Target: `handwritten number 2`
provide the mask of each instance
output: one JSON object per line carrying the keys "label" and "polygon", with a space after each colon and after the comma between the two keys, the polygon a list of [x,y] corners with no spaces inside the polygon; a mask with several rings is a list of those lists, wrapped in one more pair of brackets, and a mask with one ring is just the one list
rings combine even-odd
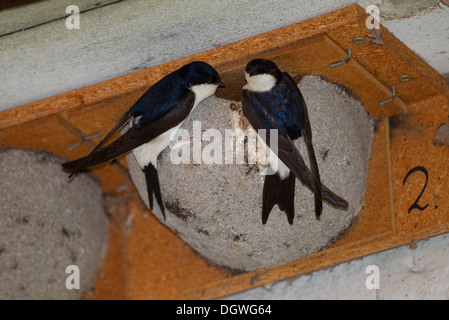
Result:
{"label": "handwritten number 2", "polygon": [[427,204],[423,207],[421,207],[418,203],[420,199],[426,188],[428,180],[428,173],[427,169],[421,166],[418,166],[413,168],[408,172],[403,181],[403,185],[404,185],[409,176],[414,173],[420,171],[424,173],[426,177],[426,180],[423,188],[413,204],[412,204],[408,210],[409,214],[413,209],[417,209],[421,211],[425,210],[428,206],[428,204]]}

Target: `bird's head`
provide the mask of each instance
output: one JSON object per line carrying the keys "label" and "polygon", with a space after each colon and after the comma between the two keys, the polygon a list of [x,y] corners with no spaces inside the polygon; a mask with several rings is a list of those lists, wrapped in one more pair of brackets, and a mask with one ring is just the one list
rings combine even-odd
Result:
{"label": "bird's head", "polygon": [[224,87],[224,85],[220,78],[219,74],[213,67],[206,63],[201,61],[195,61],[186,65],[181,69],[185,74],[185,87],[192,91],[196,94],[198,99],[202,100],[214,94],[218,87]]}
{"label": "bird's head", "polygon": [[281,72],[274,62],[270,60],[264,59],[256,59],[249,62],[245,70],[245,78],[247,82],[247,88],[252,91],[262,92],[271,90],[278,80],[280,76]]}

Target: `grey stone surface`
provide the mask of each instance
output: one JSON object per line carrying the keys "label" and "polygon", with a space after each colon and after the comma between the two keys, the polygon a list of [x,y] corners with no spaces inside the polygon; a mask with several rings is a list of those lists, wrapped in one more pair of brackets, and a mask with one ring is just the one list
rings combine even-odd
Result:
{"label": "grey stone surface", "polygon": [[76,5],[81,12],[106,5],[120,0],[79,0],[75,1],[71,0],[48,0],[46,1],[39,1],[25,5],[17,6],[4,10],[0,11],[0,36],[24,29],[39,25],[60,18],[71,15],[66,13],[66,8],[71,5]]}
{"label": "grey stone surface", "polygon": [[[263,176],[258,173],[261,168],[256,165],[240,164],[205,164],[175,165],[170,160],[170,147],[163,151],[159,159],[159,171],[162,194],[166,208],[166,221],[162,217],[156,204],[153,212],[156,216],[196,250],[215,264],[242,270],[252,270],[260,268],[269,268],[295,260],[309,253],[319,251],[346,230],[361,208],[365,189],[372,136],[372,124],[360,102],[348,95],[346,90],[317,77],[307,76],[299,84],[307,103],[313,132],[313,141],[323,183],[350,202],[348,211],[336,209],[325,203],[322,217],[318,222],[314,215],[313,193],[297,180],[295,201],[296,213],[294,224],[289,225],[285,214],[275,206],[265,226],[261,222]],[[203,102],[185,122],[182,127],[193,133],[192,121],[201,120],[201,129],[215,128],[222,132],[226,129],[232,129],[234,116],[230,106],[232,102],[212,97]],[[127,159],[131,175],[144,202],[148,205],[144,176],[137,165],[133,155],[129,154]],[[203,148],[211,142],[203,142]],[[307,163],[306,153],[302,152]]]}
{"label": "grey stone surface", "polygon": [[[0,179],[1,183],[0,196],[0,299],[80,299],[93,287],[97,270],[101,263],[107,243],[108,219],[105,212],[102,194],[97,182],[89,175],[79,175],[69,183],[66,172],[62,171],[60,165],[64,160],[49,153],[1,148],[0,153]],[[68,275],[65,268],[70,265],[79,266],[80,276],[80,290],[68,290],[65,285]]]}
{"label": "grey stone surface", "polygon": [[440,3],[440,0],[416,0],[412,1],[408,0],[383,0],[378,6],[383,18],[387,20],[406,18],[416,15],[420,13],[433,10],[437,8]]}

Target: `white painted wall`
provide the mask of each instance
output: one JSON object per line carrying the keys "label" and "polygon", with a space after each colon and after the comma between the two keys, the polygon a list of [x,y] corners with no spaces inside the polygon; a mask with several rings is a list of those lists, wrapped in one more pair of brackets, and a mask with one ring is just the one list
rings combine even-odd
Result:
{"label": "white painted wall", "polygon": [[[80,14],[80,30],[66,30],[65,18],[19,32],[0,37],[0,110],[9,108],[125,74],[258,34],[352,4],[352,0],[320,1],[286,0],[201,0],[191,1],[127,0]],[[420,13],[408,19],[396,19],[384,21],[385,26],[441,73],[449,73],[449,7],[439,3],[431,12]],[[358,0],[362,7],[382,1],[376,0]],[[387,12],[394,12],[394,7],[386,6]],[[428,0],[432,3],[439,0]]]}
{"label": "white painted wall", "polygon": [[[261,287],[249,290],[224,298],[229,299],[320,299],[339,300],[348,299],[352,300],[399,299],[449,299],[449,235],[441,235],[427,240],[419,241],[415,249],[405,246],[370,255],[365,257],[341,264],[333,268],[318,271],[292,279],[285,280],[275,283],[270,286]],[[379,269],[379,289],[368,289],[366,285],[367,278],[374,276],[373,272],[366,273],[367,267],[375,264]]]}

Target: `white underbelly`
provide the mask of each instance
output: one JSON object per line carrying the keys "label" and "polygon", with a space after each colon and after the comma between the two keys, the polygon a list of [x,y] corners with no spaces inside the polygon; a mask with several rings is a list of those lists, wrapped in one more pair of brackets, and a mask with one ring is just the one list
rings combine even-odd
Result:
{"label": "white underbelly", "polygon": [[[163,151],[167,147],[168,147],[171,141],[171,138],[175,136],[176,132],[182,124],[183,122],[155,138],[149,142],[142,145],[134,149],[133,148],[133,153],[139,165],[142,169],[150,163],[157,169],[157,160],[159,153]],[[195,99],[194,104],[191,111],[189,115],[194,111],[201,101],[214,94],[217,87],[216,85],[199,85],[192,90],[195,94]]]}
{"label": "white underbelly", "polygon": [[157,169],[157,160],[159,153],[163,151],[170,143],[170,140],[173,134],[178,130],[182,123],[181,124],[169,130],[155,138],[149,142],[142,145],[134,149],[133,148],[133,153],[139,165],[142,169],[150,163]]}
{"label": "white underbelly", "polygon": [[[282,180],[286,179],[289,176],[290,170],[278,157],[276,153],[271,150],[265,143],[263,139],[259,139],[260,143],[260,146],[264,148],[264,150],[268,153],[267,156],[270,168],[274,171],[272,172],[277,172],[281,179]],[[294,139],[294,143],[297,148],[300,152],[303,152],[302,147],[301,141],[303,138],[301,137],[295,140]],[[269,152],[266,151],[269,150]]]}

